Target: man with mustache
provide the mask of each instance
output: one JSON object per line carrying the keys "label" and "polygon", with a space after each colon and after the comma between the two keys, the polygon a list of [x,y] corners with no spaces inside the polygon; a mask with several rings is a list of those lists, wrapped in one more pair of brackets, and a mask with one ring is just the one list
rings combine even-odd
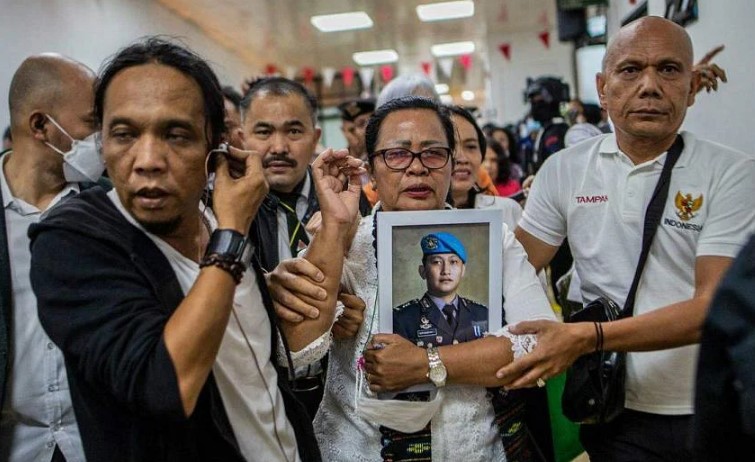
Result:
{"label": "man with mustache", "polygon": [[[65,357],[76,412],[87,461],[249,461],[254,460],[317,461],[321,459],[305,411],[288,387],[289,360],[262,274],[246,234],[267,189],[259,155],[232,147],[217,153],[225,131],[223,98],[217,78],[205,60],[180,45],[153,36],[120,50],[103,68],[95,86],[94,113],[101,128],[102,155],[115,188],[109,193],[94,187],[64,202],[30,230],[32,258],[31,282],[39,302],[39,320]],[[214,154],[213,209],[200,204],[208,181],[207,163]],[[231,156],[241,169],[229,169]]]}
{"label": "man with mustache", "polygon": [[[306,225],[319,219],[319,206],[309,165],[321,135],[316,118],[317,102],[304,86],[297,82],[281,77],[267,77],[253,81],[241,103],[243,140],[245,147],[262,154],[262,166],[269,190],[252,225],[250,235],[257,248],[261,265],[265,271],[272,271],[282,260],[296,268],[302,265],[300,261],[291,259],[308,246],[312,236]],[[316,413],[322,396],[323,368],[319,361],[312,365],[298,369],[294,388],[299,399],[306,405],[311,417]],[[360,299],[343,293],[340,298],[346,310],[334,327],[334,336],[350,336],[355,334],[361,323],[364,306]],[[277,314],[286,321],[297,322],[303,320],[302,314],[287,310],[276,304]],[[369,205],[362,196],[360,209],[364,215],[369,212]],[[311,317],[318,317],[316,311]]]}
{"label": "man with mustache", "polygon": [[679,25],[659,17],[645,17],[620,29],[609,43],[596,83],[601,103],[614,123],[615,134],[600,135],[549,157],[537,175],[516,234],[536,270],[548,264],[564,238],[568,237],[581,283],[581,298],[588,303],[604,295],[625,307],[641,251],[646,211],[665,165],[678,157],[670,172],[668,195],[662,206],[660,221],[637,289],[632,316],[613,322],[591,323],[522,322],[511,331],[537,334],[538,345],[533,352],[499,371],[499,377],[515,378],[512,388],[557,375],[582,355],[601,350],[628,352],[624,412],[610,423],[581,426],[581,440],[592,461],[664,460],[670,462],[695,458],[689,447],[693,410],[694,373],[702,327],[715,287],[755,227],[755,161],[751,156],[679,131],[688,108],[694,103],[700,78],[694,67],[691,37]]}

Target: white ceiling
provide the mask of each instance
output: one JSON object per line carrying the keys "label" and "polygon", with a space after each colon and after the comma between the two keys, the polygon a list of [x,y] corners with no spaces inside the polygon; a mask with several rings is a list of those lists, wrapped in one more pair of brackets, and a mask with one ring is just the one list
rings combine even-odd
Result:
{"label": "white ceiling", "polygon": [[[317,70],[327,67],[339,69],[345,66],[356,66],[351,57],[354,52],[390,48],[395,49],[399,54],[398,71],[421,71],[421,61],[433,61],[429,46],[438,43],[472,40],[477,44],[472,62],[479,63],[486,53],[487,36],[531,30],[539,32],[553,23],[554,0],[476,0],[474,17],[430,23],[419,22],[415,9],[417,5],[433,2],[425,0],[157,0],[162,4],[201,29],[212,39],[229,49],[249,65],[250,73],[260,73],[270,63],[282,71],[288,67],[311,67]],[[327,33],[320,32],[310,24],[310,16],[345,12],[365,10],[375,22],[372,28],[363,30]],[[481,65],[473,65],[471,75],[463,77],[467,86],[479,91],[483,90],[484,72]]]}

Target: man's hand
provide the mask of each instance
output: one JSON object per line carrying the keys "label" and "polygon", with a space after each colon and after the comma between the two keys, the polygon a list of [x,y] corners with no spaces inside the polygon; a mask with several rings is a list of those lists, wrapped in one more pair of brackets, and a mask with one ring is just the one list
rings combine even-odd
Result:
{"label": "man's hand", "polygon": [[328,149],[319,155],[312,165],[312,173],[320,204],[323,226],[330,222],[337,226],[350,226],[355,220],[359,212],[359,200],[361,192],[361,177],[366,171],[361,160],[349,156],[348,150],[336,150]]}
{"label": "man's hand", "polygon": [[326,291],[317,284],[324,280],[324,275],[318,268],[308,261],[302,258],[282,260],[275,269],[266,275],[266,282],[273,301],[276,313],[282,320],[292,323],[302,322],[305,318],[318,319],[319,311],[315,306],[308,302],[310,299],[322,301],[326,299]]}
{"label": "man's hand", "polygon": [[[252,151],[244,151],[229,145],[229,154],[218,153],[212,154],[216,156],[215,185],[213,195],[213,210],[217,219],[219,229],[232,229],[246,235],[253,219],[268,190],[268,185],[264,176],[260,154]],[[235,165],[232,173],[231,165]],[[235,171],[238,164],[239,171]]]}
{"label": "man's hand", "polygon": [[512,362],[499,370],[496,375],[507,383],[506,388],[513,389],[536,386],[538,379],[546,380],[561,373],[567,368],[580,356],[595,350],[595,335],[593,323],[574,323],[570,324],[546,320],[520,322],[509,329],[512,334],[536,334],[538,343],[532,352]]}
{"label": "man's hand", "polygon": [[333,326],[332,331],[334,339],[338,340],[342,340],[355,337],[359,330],[364,320],[364,316],[365,304],[363,300],[357,296],[341,292],[337,298],[344,305],[344,312]]}
{"label": "man's hand", "polygon": [[699,92],[704,89],[709,93],[712,90],[717,92],[718,86],[718,79],[725,83],[728,81],[725,70],[721,68],[716,64],[711,62],[713,58],[726,47],[723,45],[719,45],[711,50],[697,63],[693,66],[693,72],[697,73],[700,77],[700,81],[697,91]]}
{"label": "man's hand", "polygon": [[428,382],[427,374],[429,370],[429,365],[426,350],[415,345],[406,339],[396,334],[376,334],[373,338],[370,346],[364,354],[365,360],[365,366],[371,390],[375,392],[390,391],[399,391],[414,385]]}

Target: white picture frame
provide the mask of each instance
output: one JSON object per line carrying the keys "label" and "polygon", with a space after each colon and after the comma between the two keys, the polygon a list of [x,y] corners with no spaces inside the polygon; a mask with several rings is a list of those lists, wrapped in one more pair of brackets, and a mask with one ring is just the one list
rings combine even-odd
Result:
{"label": "white picture frame", "polygon": [[[440,231],[451,232],[463,243],[469,255],[465,274],[458,293],[473,298],[488,308],[488,331],[496,331],[502,327],[502,266],[503,212],[499,209],[476,209],[472,210],[453,210],[380,212],[377,221],[379,331],[393,334],[393,310],[412,298],[421,298],[425,290],[415,289],[425,283],[417,273],[422,256],[420,241],[422,235]],[[473,278],[478,288],[471,293],[466,290],[471,287]],[[478,289],[482,284],[487,290]]]}

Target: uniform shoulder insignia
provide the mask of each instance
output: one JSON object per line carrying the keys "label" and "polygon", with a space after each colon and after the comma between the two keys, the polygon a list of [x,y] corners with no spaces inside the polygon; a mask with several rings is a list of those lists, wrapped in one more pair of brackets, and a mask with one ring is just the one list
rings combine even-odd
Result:
{"label": "uniform shoulder insignia", "polygon": [[466,297],[459,297],[462,301],[468,305],[476,305],[484,307],[487,306],[475,300],[470,299]]}
{"label": "uniform shoulder insignia", "polygon": [[420,300],[416,299],[412,299],[414,300],[411,300],[394,308],[394,311],[399,311],[412,305],[418,304]]}

